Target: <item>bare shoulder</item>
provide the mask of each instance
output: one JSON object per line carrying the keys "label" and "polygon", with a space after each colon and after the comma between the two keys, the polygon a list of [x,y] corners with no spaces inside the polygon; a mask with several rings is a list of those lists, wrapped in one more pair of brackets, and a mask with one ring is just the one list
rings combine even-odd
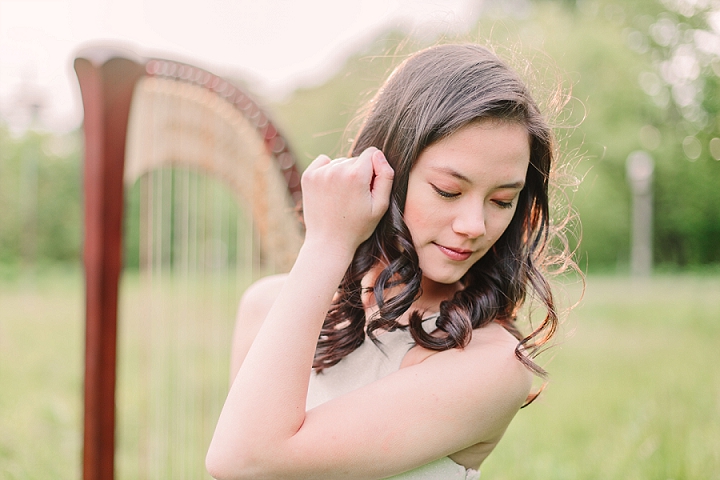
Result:
{"label": "bare shoulder", "polygon": [[244,293],[241,300],[238,315],[248,316],[247,321],[262,321],[273,304],[286,280],[288,274],[278,274],[261,278],[248,287]]}
{"label": "bare shoulder", "polygon": [[241,298],[236,318],[232,346],[230,376],[231,384],[270,309],[275,301],[287,277],[287,274],[279,274],[265,277],[258,280],[248,287]]}
{"label": "bare shoulder", "polygon": [[485,413],[491,414],[494,418],[484,433],[480,435],[481,441],[471,446],[451,454],[450,458],[457,463],[468,468],[478,469],[487,456],[491,453],[502,437],[507,427],[521,406],[526,400],[532,385],[532,373],[516,358],[515,351],[518,340],[498,324],[491,324],[473,331],[473,339],[465,350],[471,376],[481,383],[469,382],[476,386],[478,394],[480,389],[485,390]]}
{"label": "bare shoulder", "polygon": [[476,438],[481,442],[497,442],[518,410],[525,402],[532,387],[533,373],[514,355],[518,341],[500,325],[493,323],[473,331],[473,336],[468,346],[463,349],[452,349],[440,352],[435,352],[416,346],[408,354],[411,359],[406,366],[415,366],[424,369],[436,370],[447,381],[454,381],[459,394],[470,400],[471,410],[466,412],[470,422],[476,415],[484,417],[475,419],[480,429]]}
{"label": "bare shoulder", "polygon": [[434,362],[450,362],[459,364],[465,368],[469,374],[473,370],[479,375],[491,373],[499,373],[506,381],[502,384],[509,389],[507,393],[511,394],[516,391],[524,400],[531,387],[533,376],[529,369],[520,362],[514,352],[519,341],[500,325],[492,323],[483,327],[473,330],[473,336],[468,346],[463,349],[453,349],[441,352],[437,352],[416,346],[411,350],[403,361],[403,367],[419,364],[432,357]]}
{"label": "bare shoulder", "polygon": [[473,336],[468,346],[461,350],[454,349],[447,352],[455,352],[458,361],[466,364],[467,372],[472,372],[481,377],[491,378],[496,382],[494,386],[499,395],[520,404],[524,402],[531,388],[533,377],[532,373],[516,356],[517,339],[499,324],[491,323],[480,328],[473,330]]}
{"label": "bare shoulder", "polygon": [[518,340],[504,328],[495,322],[473,331],[473,337],[466,350],[469,354],[489,367],[490,366],[501,375],[504,380],[499,386],[505,395],[514,398],[516,402],[524,403],[532,386],[533,374],[516,356],[516,348],[518,344]]}

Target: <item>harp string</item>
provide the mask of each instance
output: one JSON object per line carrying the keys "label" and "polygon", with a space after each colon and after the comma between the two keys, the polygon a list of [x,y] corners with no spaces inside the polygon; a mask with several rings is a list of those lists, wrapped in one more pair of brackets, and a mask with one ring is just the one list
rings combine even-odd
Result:
{"label": "harp string", "polygon": [[119,326],[117,478],[139,479],[172,478],[209,478],[204,469],[204,455],[228,388],[228,359],[236,308],[241,293],[257,276],[287,269],[299,247],[301,233],[292,215],[292,201],[287,192],[284,178],[267,152],[263,139],[238,112],[205,90],[185,83],[157,78],[145,78],[138,83],[132,106],[125,179],[130,197],[139,199],[139,207],[131,212],[138,216],[139,265],[137,273],[127,272],[123,277]]}
{"label": "harp string", "polygon": [[[119,386],[120,406],[122,424],[119,441],[121,458],[136,459],[134,470],[127,470],[124,462],[120,462],[120,478],[205,478],[202,459],[227,388],[228,347],[237,301],[250,273],[242,265],[252,254],[251,231],[231,196],[210,179],[196,172],[180,169],[162,169],[145,174],[139,183],[141,195],[149,201],[141,208],[142,224],[143,266],[137,291],[131,289],[123,297],[133,305],[122,315],[122,342],[120,362],[123,380]],[[133,406],[138,412],[129,411]]]}

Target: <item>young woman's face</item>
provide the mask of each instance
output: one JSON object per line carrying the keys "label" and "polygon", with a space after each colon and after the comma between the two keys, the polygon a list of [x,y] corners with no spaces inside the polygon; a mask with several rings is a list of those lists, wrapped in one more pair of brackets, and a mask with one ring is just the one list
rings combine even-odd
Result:
{"label": "young woman's face", "polygon": [[409,176],[404,218],[412,236],[423,274],[423,282],[448,285],[455,284],[491,247],[504,232],[514,215],[519,194],[524,185],[530,157],[529,136],[525,127],[519,123],[491,120],[483,120],[464,127],[453,134],[425,149],[418,158]]}

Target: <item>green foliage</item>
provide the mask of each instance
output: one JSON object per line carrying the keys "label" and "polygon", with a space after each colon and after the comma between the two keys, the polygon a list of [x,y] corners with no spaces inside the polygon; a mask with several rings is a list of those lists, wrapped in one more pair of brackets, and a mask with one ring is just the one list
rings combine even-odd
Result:
{"label": "green foliage", "polygon": [[11,264],[31,264],[47,262],[73,262],[78,260],[80,243],[81,221],[80,193],[81,189],[80,157],[78,132],[60,136],[30,130],[17,139],[0,124],[0,218],[0,263]]}
{"label": "green foliage", "polygon": [[[648,112],[648,102],[636,82],[642,64],[624,45],[621,25],[616,17],[604,15],[593,9],[575,9],[554,1],[537,4],[531,16],[505,27],[501,32],[492,20],[480,25],[480,37],[485,38],[493,31],[492,43],[519,42],[520,55],[528,56],[539,73],[548,70],[540,79],[546,91],[552,92],[552,85],[560,83],[573,96],[556,122],[556,130],[561,141],[560,161],[576,165],[575,175],[583,181],[572,199],[573,208],[578,212],[583,227],[579,255],[591,270],[623,268],[629,258],[629,194],[625,174],[625,159],[630,152],[639,148],[637,136]],[[540,103],[547,94],[540,90],[536,95]],[[527,80],[532,85],[539,80],[531,77]]]}
{"label": "green foliage", "polygon": [[720,189],[715,188],[720,180],[720,126],[718,120],[720,101],[718,95],[718,51],[711,52],[714,33],[708,24],[710,9],[717,8],[710,3],[664,0],[661,5],[646,1],[626,20],[628,46],[646,61],[639,82],[659,113],[648,119],[648,123],[658,132],[662,139],[659,144],[646,146],[656,160],[655,200],[656,218],[654,235],[656,263],[681,266],[719,263],[720,255],[717,246],[717,235],[720,230]]}
{"label": "green foliage", "polygon": [[[649,151],[655,159],[655,264],[685,266],[718,263],[717,234],[720,223],[720,190],[715,187],[720,179],[720,165],[705,146],[697,160],[689,163],[682,146],[689,129],[679,110],[642,91],[640,79],[659,68],[662,52],[647,49],[649,32],[658,19],[672,15],[667,6],[653,0],[627,4],[588,0],[535,2],[527,15],[515,17],[501,2],[491,2],[474,30],[461,37],[440,41],[471,41],[488,44],[520,71],[527,71],[522,60],[528,58],[533,65],[527,79],[541,103],[550,104],[557,85],[572,93],[572,99],[555,121],[561,141],[562,161],[576,165],[575,174],[583,180],[573,197],[573,207],[579,214],[583,230],[578,258],[593,271],[629,269],[631,194],[624,167],[629,153],[642,149]],[[299,91],[275,108],[276,116],[289,133],[302,162],[308,162],[319,154],[344,155],[353,129],[344,130],[354,111],[367,100],[387,75],[409,52],[428,45],[419,40],[410,45],[397,33],[380,37],[365,53],[351,57],[341,71],[324,85]],[[702,72],[706,87],[704,107],[712,119],[716,118],[720,102],[718,77],[707,67]],[[720,135],[714,121],[695,134],[703,146]],[[703,18],[699,13],[694,23],[702,27]]]}
{"label": "green foliage", "polygon": [[[487,2],[477,26],[461,37],[436,40],[413,37],[399,31],[383,34],[350,58],[326,84],[300,89],[268,109],[287,138],[303,167],[318,155],[347,156],[352,138],[359,126],[360,112],[392,69],[412,52],[433,43],[445,41],[472,41],[489,45],[526,75],[540,102],[551,105],[557,85],[572,93],[571,101],[555,120],[561,141],[562,161],[576,165],[575,174],[584,180],[576,190],[569,188],[573,207],[579,214],[583,231],[578,258],[592,271],[627,271],[629,263],[631,195],[624,167],[629,153],[646,149],[655,160],[654,203],[654,258],[656,266],[682,268],[720,263],[717,241],[720,228],[720,126],[720,58],[703,50],[695,39],[699,32],[710,34],[706,11],[695,11],[704,3],[650,0],[620,3],[609,0],[537,0],[519,14],[499,0]],[[78,259],[81,233],[80,145],[78,132],[58,137],[45,133],[29,132],[18,139],[0,124],[0,263],[69,262]],[[671,75],[672,65],[684,62],[697,70],[696,75]],[[138,264],[136,240],[130,240],[126,253],[129,264]],[[137,190],[128,195],[129,212],[137,212]],[[526,59],[533,65],[529,72],[525,65]],[[64,142],[71,148],[56,148]]]}

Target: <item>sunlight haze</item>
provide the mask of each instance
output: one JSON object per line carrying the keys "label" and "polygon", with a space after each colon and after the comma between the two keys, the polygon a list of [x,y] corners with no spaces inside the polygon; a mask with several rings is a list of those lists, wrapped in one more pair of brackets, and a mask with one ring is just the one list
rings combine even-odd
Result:
{"label": "sunlight haze", "polygon": [[27,128],[33,104],[37,105],[39,127],[56,131],[66,131],[79,126],[82,116],[77,82],[72,69],[73,56],[83,47],[98,44],[121,45],[147,56],[154,55],[189,61],[219,74],[240,77],[249,83],[254,91],[270,97],[279,97],[300,86],[317,84],[331,76],[347,56],[387,29],[396,28],[423,34],[451,33],[468,28],[477,17],[482,0],[366,0],[360,3],[331,0],[269,0],[257,1],[235,0],[207,0],[200,2],[151,0],[0,0],[0,117],[16,131]]}

